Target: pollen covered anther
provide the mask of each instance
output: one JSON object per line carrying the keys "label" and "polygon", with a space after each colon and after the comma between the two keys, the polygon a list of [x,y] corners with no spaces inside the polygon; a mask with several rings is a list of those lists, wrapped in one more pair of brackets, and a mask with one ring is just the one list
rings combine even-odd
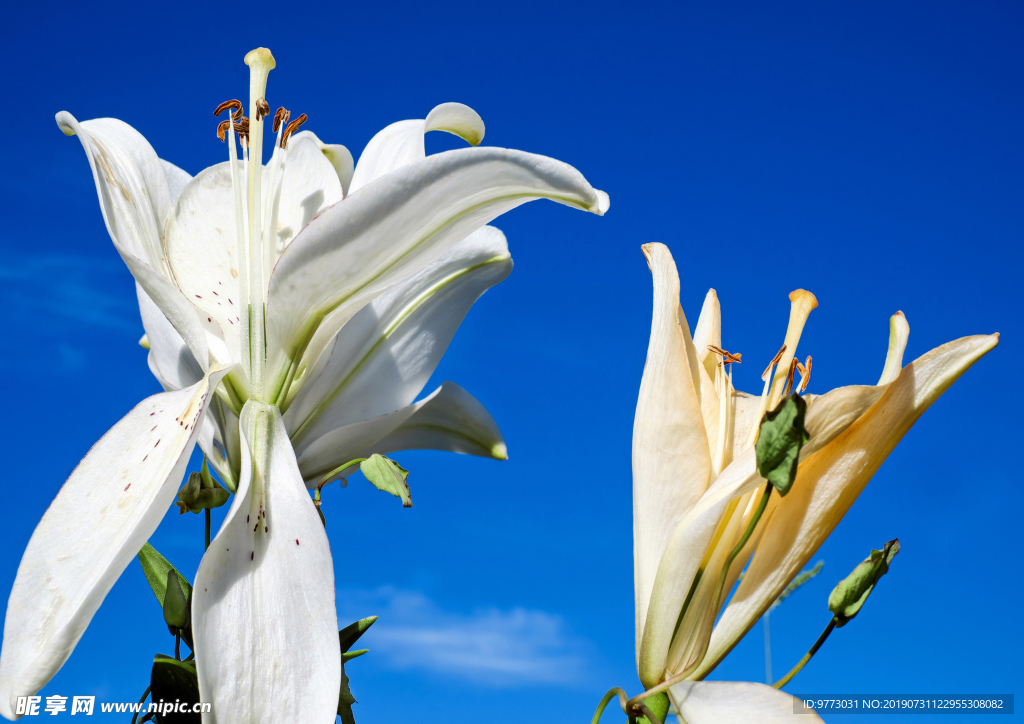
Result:
{"label": "pollen covered anther", "polygon": [[708,350],[715,354],[723,357],[722,364],[726,365],[734,363],[741,363],[742,353],[732,353],[713,345],[708,345]]}
{"label": "pollen covered anther", "polygon": [[269,105],[265,99],[262,97],[256,100],[256,112],[258,121],[269,115],[270,109]]}
{"label": "pollen covered anther", "polygon": [[291,134],[295,132],[308,118],[306,114],[303,113],[294,120],[289,123],[282,134],[281,139],[281,149],[287,149],[287,142]]}
{"label": "pollen covered anther", "polygon": [[801,379],[797,389],[798,393],[803,393],[806,389],[809,382],[812,362],[812,356],[808,356],[804,365],[797,361],[796,362],[797,371],[801,374]]}
{"label": "pollen covered anther", "polygon": [[290,112],[282,106],[277,109],[272,126],[272,132],[277,133],[282,123],[287,124],[290,118]]}
{"label": "pollen covered anther", "polygon": [[791,362],[787,378],[786,386],[783,395],[788,395],[792,392],[795,375],[797,368],[800,364],[798,360],[795,357]]}
{"label": "pollen covered anther", "polygon": [[781,359],[786,350],[786,346],[784,343],[780,349],[764,371],[761,377],[762,380],[767,382],[772,369]]}
{"label": "pollen covered anther", "polygon": [[228,119],[230,120],[225,120],[219,123],[217,129],[217,135],[218,139],[222,142],[226,142],[226,133],[232,120]]}
{"label": "pollen covered anther", "polygon": [[242,105],[240,101],[236,99],[232,99],[224,102],[217,106],[214,112],[214,116],[219,116],[224,111],[230,109],[232,110],[232,116],[236,121],[242,115]]}

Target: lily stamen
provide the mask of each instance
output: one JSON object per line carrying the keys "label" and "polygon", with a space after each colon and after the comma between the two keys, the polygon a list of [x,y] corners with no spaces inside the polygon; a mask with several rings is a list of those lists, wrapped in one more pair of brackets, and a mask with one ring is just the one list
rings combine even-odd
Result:
{"label": "lily stamen", "polygon": [[764,381],[768,383],[772,369],[781,359],[786,350],[787,346],[784,343],[760,377]]}
{"label": "lily stamen", "polygon": [[720,364],[726,365],[734,363],[741,363],[742,353],[732,353],[713,345],[708,345],[707,347],[711,352],[724,358]]}
{"label": "lily stamen", "polygon": [[290,112],[282,106],[276,111],[272,127],[273,133],[278,133],[279,130],[282,123],[287,124],[290,118]]}
{"label": "lily stamen", "polygon": [[269,115],[270,109],[269,105],[265,99],[261,97],[255,101],[257,120],[261,120],[268,115]]}
{"label": "lily stamen", "polygon": [[812,356],[807,356],[805,364],[801,364],[798,360],[796,363],[797,369],[801,376],[801,380],[797,388],[798,393],[803,393],[806,389],[810,378],[812,361]]}
{"label": "lily stamen", "polygon": [[307,115],[303,113],[297,118],[289,123],[282,134],[280,147],[283,149],[287,149],[287,142],[291,134],[299,128],[308,119]]}
{"label": "lily stamen", "polygon": [[231,109],[232,111],[231,117],[235,120],[238,120],[242,114],[242,103],[236,99],[232,99],[224,102],[217,106],[214,112],[214,116],[219,116],[224,110]]}
{"label": "lily stamen", "polygon": [[799,361],[794,356],[794,358],[791,362],[787,378],[787,381],[783,396],[788,395],[792,392],[795,375],[798,365],[800,365]]}

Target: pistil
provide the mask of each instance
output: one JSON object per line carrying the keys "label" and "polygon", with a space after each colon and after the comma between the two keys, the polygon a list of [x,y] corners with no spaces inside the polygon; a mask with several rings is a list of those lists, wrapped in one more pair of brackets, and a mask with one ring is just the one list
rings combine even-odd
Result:
{"label": "pistil", "polygon": [[261,224],[261,202],[263,119],[270,111],[264,96],[269,72],[277,65],[271,53],[267,48],[257,48],[246,55],[244,61],[250,68],[250,136],[252,140],[248,166],[248,220],[250,268],[249,273],[250,300],[251,308],[250,351],[252,363],[251,380],[253,398],[261,402],[264,397],[264,374],[266,352],[265,331],[264,279]]}

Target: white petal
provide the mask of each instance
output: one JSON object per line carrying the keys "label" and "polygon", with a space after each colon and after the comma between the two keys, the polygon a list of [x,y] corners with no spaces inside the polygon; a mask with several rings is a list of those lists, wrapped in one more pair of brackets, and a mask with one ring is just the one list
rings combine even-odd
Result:
{"label": "white petal", "polygon": [[239,478],[241,457],[238,419],[224,401],[217,396],[211,402],[208,412],[203,421],[197,443],[207,458],[209,464],[229,489],[236,490]]}
{"label": "white petal", "polygon": [[0,715],[13,719],[17,697],[35,694],[47,683],[68,658],[111,586],[153,533],[174,499],[196,440],[208,396],[225,371],[219,369],[192,387],[148,397],[110,429],[93,447],[68,478],[36,528],[22,558],[7,607],[0,664]]}
{"label": "white petal", "polygon": [[436,390],[422,407],[389,435],[371,448],[370,452],[385,454],[405,450],[439,450],[504,460],[508,459],[507,448],[496,421],[480,402],[460,386],[447,380]]}
{"label": "white petal", "polygon": [[439,105],[432,109],[425,120],[425,131],[442,130],[460,137],[472,146],[478,146],[482,141],[485,134],[485,126],[481,117],[470,107],[460,103],[448,102]]}
{"label": "white petal", "polygon": [[300,457],[306,444],[333,429],[400,409],[413,401],[431,375],[469,309],[487,289],[503,280],[512,271],[512,262],[504,235],[493,227],[483,227],[425,269],[393,287],[365,308],[341,330],[319,377],[304,385],[284,417]]}
{"label": "white petal", "polygon": [[333,430],[308,445],[298,461],[308,487],[314,487],[323,475],[349,461],[375,453],[386,454],[403,450],[420,449],[440,450],[507,460],[507,449],[497,424],[481,403],[454,382],[445,382],[425,399],[394,412]]}
{"label": "white petal", "polygon": [[194,384],[203,377],[203,371],[184,341],[167,319],[161,310],[148,296],[137,282],[136,288],[142,322],[145,329],[150,351],[148,357],[149,368],[166,391],[181,389]]}
{"label": "white petal", "polygon": [[314,141],[333,166],[342,188],[344,195],[348,195],[350,186],[354,171],[354,161],[351,153],[345,146],[338,144],[324,144],[312,131],[302,131],[291,136],[291,143],[307,137]]}
{"label": "white petal", "polygon": [[693,678],[702,678],[727,654],[806,564],[842,518],[892,450],[926,409],[975,362],[998,344],[998,335],[965,337],[934,349],[904,368],[873,406],[830,444],[801,463],[792,490],[785,498],[774,497],[766,513],[775,511],[745,576],[714,631],[708,653]]}
{"label": "white petal", "polygon": [[[711,457],[698,395],[697,362],[685,317],[679,303],[679,279],[671,254],[663,244],[647,244],[642,247],[653,275],[654,301],[650,342],[636,410],[633,433],[633,484],[636,639],[638,657],[658,566],[672,532],[708,487],[711,471]],[[641,672],[641,679],[647,687],[649,683]]]}
{"label": "white petal", "polygon": [[[331,551],[324,529],[302,480],[278,409],[249,401],[243,410],[240,424],[247,438],[242,447],[242,473],[239,488],[223,525],[203,559],[196,577],[193,595],[193,628],[201,698],[212,703],[213,713],[204,715],[206,724],[271,724],[279,722],[334,723],[341,679],[341,667]],[[253,458],[264,461],[262,470],[254,476]]]}
{"label": "white petal", "polygon": [[171,205],[175,203],[186,185],[191,180],[192,176],[182,169],[164,159],[160,159],[160,163],[164,171],[167,182]]}
{"label": "white petal", "polygon": [[[321,150],[318,139],[294,137],[289,140],[275,236],[278,249],[286,247],[300,230],[326,208],[342,200],[343,196],[342,181],[327,152]],[[262,188],[269,194],[269,181],[265,179]],[[266,210],[271,200],[268,195],[264,202]]]}
{"label": "white petal", "polygon": [[61,111],[55,119],[65,135],[77,135],[87,155],[93,174],[104,220],[115,247],[137,281],[186,342],[203,369],[208,369],[209,347],[199,314],[170,279],[167,264],[163,257],[161,233],[165,219],[171,207],[170,192],[164,166],[146,140],[130,126],[115,119],[97,119],[79,124],[71,114]]}
{"label": "white petal", "polygon": [[533,199],[546,198],[602,214],[608,207],[608,196],[593,189],[576,169],[552,159],[506,149],[472,148],[442,153],[385,175],[370,189],[356,192],[316,217],[283,253],[271,277],[267,312],[269,400],[277,400],[289,379],[301,376],[354,313],[385,288],[421,269],[496,216]]}
{"label": "white petal", "polygon": [[803,723],[812,724],[823,721],[813,709],[804,709],[799,699],[765,684],[750,682],[687,682],[674,684],[669,690],[671,700],[687,724],[798,724]]}
{"label": "white petal", "polygon": [[705,298],[693,336],[693,341],[697,356],[703,363],[710,357],[716,361],[712,364],[705,364],[709,376],[714,374],[714,366],[717,362],[717,357],[714,357],[708,348],[709,344],[721,348],[722,343],[721,330],[721,310],[715,289],[710,289]]}
{"label": "white petal", "polygon": [[475,147],[484,137],[484,124],[479,115],[469,107],[459,103],[444,103],[434,108],[425,120],[407,120],[391,124],[376,134],[367,145],[360,157],[352,178],[349,194],[373,181],[404,166],[423,160],[425,156],[424,133],[431,130],[443,130],[459,136]]}

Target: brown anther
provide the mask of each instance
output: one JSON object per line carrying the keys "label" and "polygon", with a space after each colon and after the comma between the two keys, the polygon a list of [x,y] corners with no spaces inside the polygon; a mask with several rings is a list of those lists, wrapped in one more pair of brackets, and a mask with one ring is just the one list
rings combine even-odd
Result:
{"label": "brown anther", "polygon": [[276,112],[275,115],[272,128],[273,133],[277,133],[282,123],[287,124],[290,117],[290,112],[283,107],[279,107]]}
{"label": "brown anther", "polygon": [[230,120],[224,120],[218,125],[217,130],[217,137],[223,142],[227,141],[225,135],[231,122]]}
{"label": "brown anther", "polygon": [[805,365],[797,362],[797,369],[801,375],[801,380],[798,389],[798,393],[803,393],[806,389],[810,378],[812,361],[812,356],[807,356]]}
{"label": "brown anther", "polygon": [[249,119],[243,116],[240,120],[234,122],[234,128],[236,133],[243,137],[248,137],[249,133]]}
{"label": "brown anther", "polygon": [[786,388],[785,389],[783,395],[788,395],[791,393],[796,371],[799,364],[798,360],[794,358],[791,362],[787,378]]}
{"label": "brown anther", "polygon": [[261,120],[269,114],[270,108],[265,98],[259,98],[256,102],[256,107],[257,121]]}
{"label": "brown anther", "polygon": [[287,149],[287,142],[291,134],[307,121],[308,116],[304,113],[289,123],[282,134],[280,147],[283,149]]}
{"label": "brown anther", "polygon": [[214,116],[219,116],[224,110],[231,109],[233,110],[232,116],[237,120],[237,117],[242,113],[242,105],[240,101],[233,99],[224,102],[217,106],[216,110],[214,112]]}
{"label": "brown anther", "polygon": [[780,361],[786,349],[786,345],[784,343],[783,345],[765,370],[760,378],[764,381],[767,381],[772,368]]}
{"label": "brown anther", "polygon": [[741,363],[741,353],[732,353],[713,345],[708,345],[708,349],[715,354],[723,357],[722,364],[726,365],[734,363]]}

